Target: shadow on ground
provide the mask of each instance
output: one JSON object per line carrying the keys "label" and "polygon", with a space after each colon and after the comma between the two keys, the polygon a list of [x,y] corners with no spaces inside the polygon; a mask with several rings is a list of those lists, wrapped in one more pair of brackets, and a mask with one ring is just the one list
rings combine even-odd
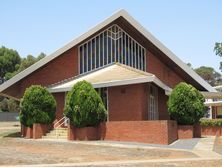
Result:
{"label": "shadow on ground", "polygon": [[13,133],[2,134],[4,135],[1,137],[5,138],[9,138],[7,137],[13,138],[17,138],[21,136],[21,133],[19,132],[11,132]]}

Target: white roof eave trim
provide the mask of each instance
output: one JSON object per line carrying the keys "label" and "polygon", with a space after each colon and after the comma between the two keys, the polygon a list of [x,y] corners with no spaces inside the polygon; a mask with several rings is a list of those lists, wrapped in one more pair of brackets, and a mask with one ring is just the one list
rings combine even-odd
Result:
{"label": "white roof eave trim", "polygon": [[92,35],[116,19],[122,16],[149,40],[157,47],[167,56],[179,66],[189,75],[200,84],[207,90],[211,92],[216,92],[216,90],[212,87],[199,76],[191,69],[184,63],[174,54],[158,40],[149,32],[142,26],[132,17],[124,10],[121,10],[116,13],[85,33],[80,36],[66,45],[55,52],[39,61],[25,70],[21,72],[12,78],[1,85],[0,86],[0,92],[4,91],[6,89],[12,85],[30,74],[39,68],[46,64],[74,46],[81,42],[85,39]]}
{"label": "white roof eave trim", "polygon": [[[145,83],[149,82],[153,82],[160,87],[165,90],[165,92],[171,91],[172,89],[159,80],[156,76],[147,76],[147,77],[131,79],[123,80],[116,80],[108,82],[95,83],[93,84],[92,82],[93,87],[96,88],[107,87],[118,86],[134,84]],[[48,88],[48,91],[52,93],[65,92],[69,91],[73,88],[71,87],[67,87],[63,88]]]}

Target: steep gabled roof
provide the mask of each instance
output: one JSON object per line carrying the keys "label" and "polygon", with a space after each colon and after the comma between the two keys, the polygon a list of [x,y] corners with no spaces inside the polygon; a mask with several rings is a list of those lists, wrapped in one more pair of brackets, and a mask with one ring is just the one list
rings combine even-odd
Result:
{"label": "steep gabled roof", "polygon": [[43,66],[57,57],[63,53],[89,37],[120,17],[122,17],[125,19],[136,29],[145,37],[151,42],[161,51],[167,56],[181,68],[190,76],[207,90],[211,92],[217,91],[206,82],[198,75],[183,62],[173,53],[158,40],[149,32],[142,26],[132,17],[124,10],[120,10],[108,18],[77,38],[55,52],[48,56],[47,56],[28,68],[18,74],[12,78],[1,85],[0,86],[0,92],[4,91],[6,89],[17,82],[24,78],[36,70]]}
{"label": "steep gabled roof", "polygon": [[166,93],[170,92],[172,88],[170,88],[162,82],[153,74],[142,71],[119,63],[114,63],[107,66],[97,70],[92,71],[88,73],[81,75],[79,75],[68,80],[64,80],[64,81],[54,85],[52,85],[47,89],[51,92],[66,92],[71,90],[72,88],[77,82],[85,80],[91,83],[94,87],[95,88],[107,87],[125,85],[141,83],[153,82],[154,83],[160,87],[165,90]]}

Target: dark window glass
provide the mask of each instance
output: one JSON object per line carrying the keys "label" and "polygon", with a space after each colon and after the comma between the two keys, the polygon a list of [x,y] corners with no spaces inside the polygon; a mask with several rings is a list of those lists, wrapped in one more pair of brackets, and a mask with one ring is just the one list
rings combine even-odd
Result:
{"label": "dark window glass", "polygon": [[107,50],[107,45],[108,47],[107,42],[107,32],[105,32],[104,35],[104,65],[108,64],[107,63],[107,55],[108,57]]}
{"label": "dark window glass", "polygon": [[100,66],[103,66],[103,47],[104,49],[103,44],[103,34],[100,35],[100,41],[99,39],[100,43]]}
{"label": "dark window glass", "polygon": [[92,70],[91,69],[91,40],[88,44],[88,71]]}
{"label": "dark window glass", "polygon": [[95,69],[95,40],[93,38],[92,43],[92,69]]}
{"label": "dark window glass", "polygon": [[79,52],[80,65],[80,69],[79,69],[81,74],[82,72],[83,74],[83,57],[82,52],[82,48],[81,46],[79,50],[80,54]]}
{"label": "dark window glass", "polygon": [[100,67],[99,66],[99,58],[100,60],[99,53],[99,37],[96,37],[96,68]]}
{"label": "dark window glass", "polygon": [[111,40],[112,40],[109,36],[108,41],[108,64],[111,63]]}
{"label": "dark window glass", "polygon": [[85,43],[84,48],[84,72],[87,72],[87,45]]}

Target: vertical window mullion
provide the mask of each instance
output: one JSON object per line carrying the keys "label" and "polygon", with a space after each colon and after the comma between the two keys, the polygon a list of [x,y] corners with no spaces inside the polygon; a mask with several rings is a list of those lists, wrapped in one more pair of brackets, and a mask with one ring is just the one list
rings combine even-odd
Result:
{"label": "vertical window mullion", "polygon": [[100,68],[100,48],[101,50],[100,46],[101,42],[100,41],[101,39],[99,34],[98,38],[98,42],[99,48],[98,46],[99,59],[99,63],[98,64]]}
{"label": "vertical window mullion", "polygon": [[[120,63],[121,52],[120,47],[120,39],[122,38],[118,38],[118,62]],[[119,32],[119,28],[118,26],[118,30]]]}
{"label": "vertical window mullion", "polygon": [[82,61],[83,62],[82,65],[83,63],[82,68],[83,73],[85,73],[84,68],[85,64],[85,60],[83,59],[85,59],[85,55],[83,54],[85,54],[84,49],[84,44],[83,46],[82,49],[83,47],[82,51],[83,55],[82,53]]}
{"label": "vertical window mullion", "polygon": [[144,64],[143,59],[143,50],[141,46],[141,70],[145,71],[144,70],[144,65],[143,62]]}
{"label": "vertical window mullion", "polygon": [[86,45],[86,72],[89,71],[88,68],[88,42]]}
{"label": "vertical window mullion", "polygon": [[128,47],[128,65],[130,65],[130,47],[129,40],[129,36],[127,34]]}
{"label": "vertical window mullion", "polygon": [[107,60],[106,64],[108,64],[108,29],[107,32],[107,44],[106,42],[107,49],[106,58],[107,56],[106,62]]}
{"label": "vertical window mullion", "polygon": [[141,58],[140,53],[140,45],[138,45],[138,61],[137,59],[138,63],[138,69],[142,70],[140,68],[140,61],[141,63],[140,58]]}
{"label": "vertical window mullion", "polygon": [[91,46],[90,51],[91,49],[90,53],[91,52],[90,54],[91,58],[91,63],[90,61],[91,65],[91,69],[89,70],[92,70],[93,69],[92,64],[92,60],[93,62],[92,57],[92,39],[90,42]]}
{"label": "vertical window mullion", "polygon": [[135,41],[134,45],[135,43],[134,47],[135,51],[134,49],[135,53],[134,51],[135,59],[135,69],[137,66],[137,43]]}
{"label": "vertical window mullion", "polygon": [[[111,58],[110,56],[111,61],[110,61],[112,64],[112,59],[113,55],[112,51],[113,47],[113,39],[111,37],[111,50],[110,48],[111,54]],[[112,26],[111,28],[111,33],[114,33],[112,31]],[[112,35],[113,35],[114,34],[112,34]]]}
{"label": "vertical window mullion", "polygon": [[126,58],[127,55],[126,54],[127,49],[126,44],[126,35],[125,33],[124,40],[124,56],[125,60],[124,64],[126,64],[127,60],[127,56]]}
{"label": "vertical window mullion", "polygon": [[[121,38],[121,60],[120,60],[122,64],[123,62],[123,36]],[[122,36],[123,34],[124,34],[123,32]]]}
{"label": "vertical window mullion", "polygon": [[95,54],[94,58],[95,66],[95,70],[97,68],[96,64],[97,54],[97,48],[96,50],[97,46],[97,44],[96,37],[94,43],[95,41]]}
{"label": "vertical window mullion", "polygon": [[105,65],[104,58],[105,47],[104,44],[105,36],[103,31],[103,45],[102,43],[103,47],[103,67]]}
{"label": "vertical window mullion", "polygon": [[[117,26],[115,24],[114,29],[115,34],[114,47],[114,62],[116,62],[116,39],[118,36],[118,35],[116,32]],[[117,36],[115,35],[117,34]]]}
{"label": "vertical window mullion", "polygon": [[146,54],[146,50],[144,48],[143,51],[144,55],[143,53],[144,58],[144,62],[145,60],[144,65],[144,71],[146,71],[146,62],[147,64],[146,59],[147,55]]}
{"label": "vertical window mullion", "polygon": [[133,42],[131,38],[131,66],[133,67],[134,62],[133,59]]}
{"label": "vertical window mullion", "polygon": [[80,59],[81,53],[80,49],[81,47],[79,45],[78,50],[78,71],[80,75],[81,73],[81,69],[80,71],[81,66],[81,62],[82,63]]}

